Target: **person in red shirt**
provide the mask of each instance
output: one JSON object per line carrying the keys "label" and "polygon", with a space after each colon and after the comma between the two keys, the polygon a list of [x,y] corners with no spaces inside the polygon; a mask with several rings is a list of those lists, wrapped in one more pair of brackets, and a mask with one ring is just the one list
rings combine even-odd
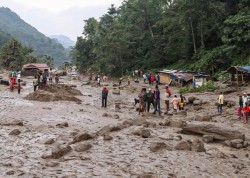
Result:
{"label": "person in red shirt", "polygon": [[247,102],[246,102],[244,107],[242,108],[244,115],[244,124],[246,124],[248,122],[250,110],[250,107],[249,107]]}

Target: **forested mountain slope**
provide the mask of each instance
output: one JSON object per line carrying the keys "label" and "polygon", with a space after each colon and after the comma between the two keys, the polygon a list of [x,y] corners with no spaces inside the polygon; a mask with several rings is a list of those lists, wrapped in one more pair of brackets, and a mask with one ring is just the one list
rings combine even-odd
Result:
{"label": "forested mountain slope", "polygon": [[92,70],[119,76],[125,74],[129,71],[136,69],[171,68],[198,70],[206,71],[213,74],[232,65],[246,65],[250,64],[250,7],[250,0],[146,0],[128,0],[123,2],[122,6],[118,8],[112,6],[99,20],[92,18],[85,20],[85,25],[83,29],[84,37],[79,37],[72,53],[73,58],[79,69],[83,71]]}
{"label": "forested mountain slope", "polygon": [[[28,24],[23,20],[15,13],[10,10],[9,8],[1,7],[0,10],[0,35],[6,34],[7,33],[12,37],[16,38],[25,46],[33,49],[35,54],[35,55],[39,56],[40,55],[46,55],[50,56],[54,58],[54,63],[57,64],[61,64],[65,61],[69,61],[68,53],[63,46],[56,41],[56,40],[48,38],[44,34],[40,33],[37,29]],[[2,45],[2,41],[0,41],[0,45]]]}

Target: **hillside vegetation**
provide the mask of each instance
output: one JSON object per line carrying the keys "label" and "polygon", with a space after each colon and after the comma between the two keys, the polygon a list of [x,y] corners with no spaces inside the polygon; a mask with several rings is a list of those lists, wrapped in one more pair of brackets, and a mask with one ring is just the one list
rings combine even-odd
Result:
{"label": "hillside vegetation", "polygon": [[249,64],[250,58],[250,36],[249,32],[250,26],[250,0],[244,0],[146,0],[128,0],[123,2],[122,6],[117,8],[112,5],[104,15],[98,20],[91,18],[85,20],[85,25],[83,29],[84,37],[78,37],[76,45],[71,53],[75,63],[81,71],[99,70],[103,73],[119,76],[125,74],[129,71],[135,69],[170,68],[178,68],[205,71],[212,74],[220,70],[224,70],[231,65],[244,65]]}
{"label": "hillside vegetation", "polygon": [[[33,53],[32,54],[36,56],[50,56],[54,59],[54,63],[57,65],[70,60],[68,54],[67,50],[59,43],[55,40],[47,37],[36,29],[21,19],[17,14],[13,12],[8,8],[1,7],[0,10],[0,47],[2,47],[6,42],[7,41],[12,38],[15,38],[20,41],[22,45],[28,48],[32,48],[33,49]],[[4,37],[3,39],[2,41],[2,37]]]}

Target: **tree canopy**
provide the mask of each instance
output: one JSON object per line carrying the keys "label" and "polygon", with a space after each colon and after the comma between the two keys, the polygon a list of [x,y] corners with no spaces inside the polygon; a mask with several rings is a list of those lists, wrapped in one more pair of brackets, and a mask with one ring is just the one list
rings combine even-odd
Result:
{"label": "tree canopy", "polygon": [[176,68],[197,70],[201,70],[213,73],[215,70],[222,70],[233,64],[242,65],[249,64],[250,54],[250,10],[249,0],[172,0],[124,0],[121,6],[117,8],[112,5],[104,15],[99,20],[92,18],[87,19],[83,28],[83,37],[78,37],[77,43],[71,54],[75,63],[78,67],[80,71],[97,70],[103,73],[115,76],[120,76],[126,74],[129,70],[140,69],[165,68]]}

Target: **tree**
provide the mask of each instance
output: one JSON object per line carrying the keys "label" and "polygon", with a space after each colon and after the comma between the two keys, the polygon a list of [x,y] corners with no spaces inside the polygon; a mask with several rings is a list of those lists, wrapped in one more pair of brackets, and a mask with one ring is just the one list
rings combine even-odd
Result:
{"label": "tree", "polygon": [[3,67],[7,69],[14,70],[20,70],[22,66],[24,60],[23,49],[22,45],[17,39],[13,38],[8,43],[4,45],[1,51],[1,53],[0,60]]}

